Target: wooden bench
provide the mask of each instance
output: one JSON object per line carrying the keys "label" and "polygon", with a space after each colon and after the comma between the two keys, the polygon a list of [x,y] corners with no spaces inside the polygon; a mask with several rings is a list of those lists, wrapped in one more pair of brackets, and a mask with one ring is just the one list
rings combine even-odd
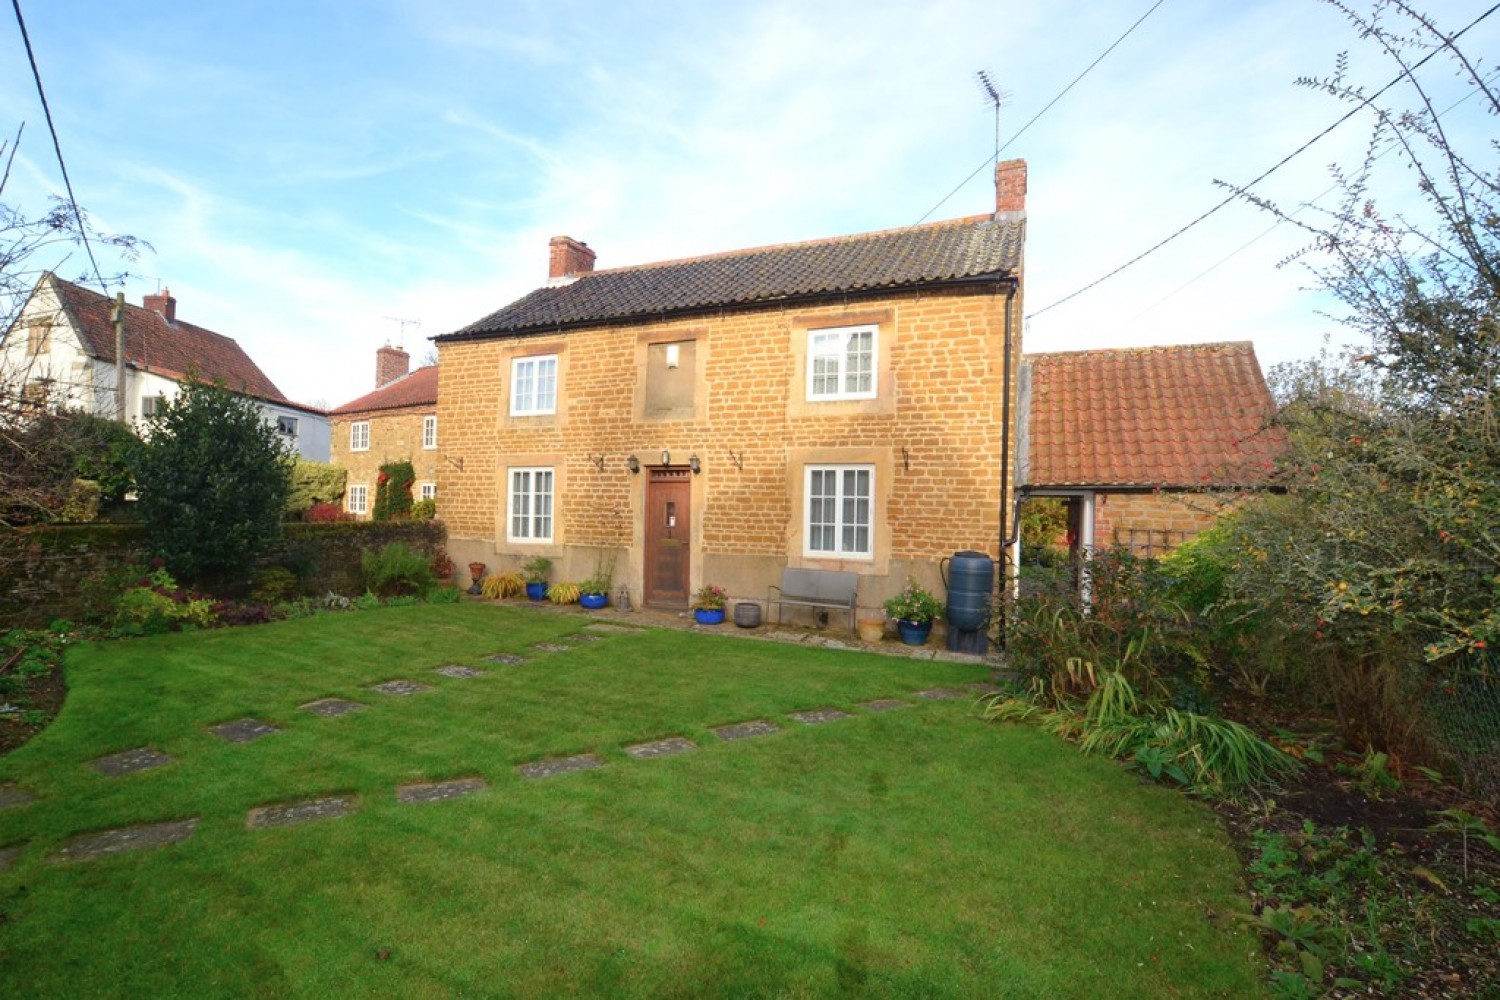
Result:
{"label": "wooden bench", "polygon": [[843,571],[830,571],[789,567],[784,569],[780,586],[773,585],[768,589],[767,610],[774,604],[777,608],[777,625],[781,623],[782,608],[786,605],[844,611],[848,616],[851,635],[855,632],[856,599],[858,584],[858,573]]}

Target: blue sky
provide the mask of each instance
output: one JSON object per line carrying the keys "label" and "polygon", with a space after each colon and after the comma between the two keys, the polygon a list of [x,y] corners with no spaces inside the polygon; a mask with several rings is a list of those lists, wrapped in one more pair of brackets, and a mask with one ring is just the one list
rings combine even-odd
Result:
{"label": "blue sky", "polygon": [[[22,4],[77,196],[103,229],[135,234],[155,245],[124,289],[132,302],[166,283],[184,319],[237,338],[289,397],[334,407],[372,388],[375,348],[402,335],[393,317],[421,320],[404,335],[414,357],[426,353],[425,337],[459,328],[543,283],[550,235],[586,240],[605,267],[914,224],[987,159],[994,123],[973,75],[984,68],[1011,97],[1002,112],[1001,139],[1009,138],[1150,7],[1155,0],[1062,3],[985,0],[611,3],[400,0],[207,3],[170,0],[28,0]],[[1311,0],[1166,0],[1107,59],[1002,154],[1029,160],[1026,309],[1036,312],[1134,256],[1223,198],[1213,180],[1248,181],[1336,119],[1344,107],[1292,81],[1331,72],[1338,51],[1350,49],[1353,78],[1384,84],[1393,70],[1353,36],[1336,10]],[[1028,352],[1249,338],[1265,366],[1316,353],[1326,333],[1344,341],[1302,268],[1275,266],[1306,240],[1252,207],[1236,203],[1133,269],[1027,323]],[[39,210],[62,183],[19,36],[9,12],[0,26],[0,133],[27,125],[6,201]],[[1330,162],[1354,163],[1369,133],[1353,121],[1267,180],[1262,193],[1292,207],[1328,190]],[[931,216],[948,219],[993,210],[992,176],[984,169]],[[1431,0],[1424,8],[1453,30],[1485,11],[1489,0]],[[1411,179],[1391,159],[1377,193],[1389,204],[1411,204]],[[1486,138],[1495,126],[1467,105],[1445,118],[1462,139]],[[1500,14],[1464,40],[1472,55],[1500,52]],[[1433,62],[1430,80],[1447,104],[1463,96],[1449,70]],[[72,278],[84,267],[76,256],[60,268]]]}

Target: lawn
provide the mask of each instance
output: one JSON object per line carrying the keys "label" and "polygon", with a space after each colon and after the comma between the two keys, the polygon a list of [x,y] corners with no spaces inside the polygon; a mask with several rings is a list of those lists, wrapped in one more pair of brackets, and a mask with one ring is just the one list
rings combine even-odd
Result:
{"label": "lawn", "polygon": [[[610,634],[551,653],[532,648],[583,633],[588,617],[472,603],[396,608],[75,648],[67,659],[68,703],[51,728],[0,761],[0,778],[37,794],[33,803],[0,811],[0,848],[24,845],[0,881],[0,996],[802,996],[1189,997],[1258,996],[1264,972],[1232,852],[1208,811],[1039,732],[979,722],[970,699],[924,701],[915,691],[982,680],[983,668],[661,630]],[[51,856],[77,833],[196,817],[199,825],[183,843],[89,860],[59,861]],[[334,793],[355,795],[358,807],[342,818],[267,829],[246,828],[250,808]],[[397,803],[397,785],[460,777],[482,777],[487,787],[463,798],[417,805]],[[118,778],[96,773],[90,759],[148,745],[176,762]],[[537,780],[522,778],[517,765],[584,752],[599,754],[604,767]],[[250,716],[282,730],[248,744],[225,743],[206,727]],[[672,735],[698,743],[696,752],[644,761],[626,755],[624,746]],[[780,727],[772,735],[724,743],[710,729],[759,718]],[[365,710],[328,719],[297,708],[325,696],[361,702]],[[381,695],[370,686],[399,677],[431,686],[406,698]],[[806,726],[789,713],[833,706],[850,717]],[[452,679],[432,671],[450,663],[482,668],[484,676]],[[899,697],[910,706],[875,714],[860,702]],[[527,657],[514,666],[486,659],[504,651]]]}

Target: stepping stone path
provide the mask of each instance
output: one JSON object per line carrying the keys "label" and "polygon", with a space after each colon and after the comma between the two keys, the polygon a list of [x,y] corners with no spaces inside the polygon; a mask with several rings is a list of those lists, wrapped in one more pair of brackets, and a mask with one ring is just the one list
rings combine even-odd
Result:
{"label": "stepping stone path", "polygon": [[407,696],[431,690],[429,686],[406,680],[396,679],[372,686],[372,690],[391,696]]}
{"label": "stepping stone path", "polygon": [[265,736],[279,732],[279,729],[257,720],[247,718],[210,727],[209,732],[227,741],[235,743],[248,743]]}
{"label": "stepping stone path", "polygon": [[458,679],[464,679],[484,676],[485,671],[461,665],[448,665],[436,668],[434,672],[447,677]]}
{"label": "stepping stone path", "polygon": [[603,636],[584,633],[577,633],[566,637],[569,642],[576,643],[595,643],[603,641]]}
{"label": "stepping stone path", "polygon": [[0,848],[0,872],[4,872],[13,866],[15,861],[19,856],[24,845],[15,845],[5,848]]}
{"label": "stepping stone path", "polygon": [[589,631],[604,634],[633,634],[637,633],[641,630],[633,627],[613,624],[605,622],[594,622],[583,627]]}
{"label": "stepping stone path", "polygon": [[915,696],[928,700],[952,700],[964,697],[963,692],[948,688],[938,687],[915,692]]}
{"label": "stepping stone path", "polygon": [[697,750],[697,745],[688,739],[680,737],[673,737],[624,747],[624,752],[633,759],[643,760],[676,755]]}
{"label": "stepping stone path", "polygon": [[527,765],[520,765],[516,770],[522,778],[554,778],[561,774],[570,774],[574,771],[591,771],[595,768],[603,768],[604,760],[597,754],[577,754],[572,757],[555,757],[549,760],[535,760]]}
{"label": "stepping stone path", "polygon": [[896,699],[878,699],[861,703],[859,707],[869,712],[878,713],[909,707],[909,703]]}
{"label": "stepping stone path", "polygon": [[970,682],[964,686],[979,695],[984,695],[1000,693],[1001,689],[999,685],[987,682]]}
{"label": "stepping stone path", "polygon": [[753,738],[779,732],[778,726],[764,720],[753,720],[747,722],[719,727],[711,731],[722,740],[731,741]]}
{"label": "stepping stone path", "polygon": [[525,657],[516,654],[506,653],[501,653],[486,657],[487,661],[505,665],[518,665],[525,662]]}
{"label": "stepping stone path", "polygon": [[563,644],[551,642],[538,642],[529,647],[535,651],[552,653],[567,652],[571,650],[570,646]]}
{"label": "stepping stone path", "polygon": [[437,782],[411,784],[398,787],[396,791],[397,801],[404,804],[416,804],[443,801],[475,793],[484,789],[487,785],[482,778],[473,777]]}
{"label": "stepping stone path", "polygon": [[27,790],[17,785],[6,784],[0,786],[0,810],[23,806],[35,800],[36,796]]}
{"label": "stepping stone path", "polygon": [[90,762],[90,766],[102,774],[112,777],[116,777],[172,763],[175,759],[164,753],[150,748],[137,748],[98,758]]}
{"label": "stepping stone path", "polygon": [[807,711],[790,713],[790,718],[807,725],[814,725],[832,722],[850,718],[850,714],[834,708],[826,708]]}
{"label": "stepping stone path", "polygon": [[301,709],[323,717],[335,717],[361,710],[366,706],[362,704],[338,698],[326,698],[300,705]]}
{"label": "stepping stone path", "polygon": [[353,795],[338,795],[281,804],[256,807],[248,811],[246,819],[247,828],[267,828],[298,824],[342,817],[353,810],[356,803]]}
{"label": "stepping stone path", "polygon": [[572,756],[538,761],[518,766],[516,770],[523,778],[536,779],[553,777],[572,772],[598,768],[603,766],[604,762],[597,754],[588,753]]}
{"label": "stepping stone path", "polygon": [[117,853],[158,848],[186,840],[192,834],[198,823],[197,817],[185,820],[133,826],[73,837],[64,843],[49,859],[55,861],[86,860]]}

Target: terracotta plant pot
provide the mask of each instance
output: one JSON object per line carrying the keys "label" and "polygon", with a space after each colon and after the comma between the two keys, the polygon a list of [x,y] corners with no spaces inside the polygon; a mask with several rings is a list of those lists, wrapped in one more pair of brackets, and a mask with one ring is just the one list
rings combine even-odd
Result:
{"label": "terracotta plant pot", "polygon": [[885,630],[885,621],[881,619],[860,619],[857,624],[858,632],[860,639],[866,642],[879,642],[884,638]]}
{"label": "terracotta plant pot", "polygon": [[486,564],[479,562],[471,562],[468,566],[471,577],[471,586],[467,592],[472,595],[477,595],[481,593],[482,580],[486,566]]}

